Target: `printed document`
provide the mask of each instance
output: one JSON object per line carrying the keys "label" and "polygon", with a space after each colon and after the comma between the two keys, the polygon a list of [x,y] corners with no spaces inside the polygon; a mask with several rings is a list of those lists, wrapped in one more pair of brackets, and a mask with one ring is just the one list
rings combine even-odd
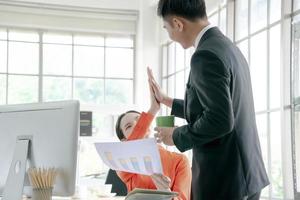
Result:
{"label": "printed document", "polygon": [[121,142],[112,142],[94,143],[98,153],[105,164],[112,169],[117,171],[121,171],[133,173],[146,175],[159,174],[163,174],[160,156],[157,144],[155,138],[145,139],[131,141]]}

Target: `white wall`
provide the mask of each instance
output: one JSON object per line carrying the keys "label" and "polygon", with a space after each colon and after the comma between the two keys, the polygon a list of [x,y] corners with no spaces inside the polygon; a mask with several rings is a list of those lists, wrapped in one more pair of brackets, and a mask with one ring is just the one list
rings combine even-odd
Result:
{"label": "white wall", "polygon": [[154,75],[156,78],[160,77],[159,69],[160,65],[160,28],[160,18],[156,14],[156,6],[157,0],[141,0],[139,6],[140,14],[137,27],[138,27],[137,34],[137,51],[136,84],[137,88],[136,89],[137,93],[136,102],[140,109],[144,109],[148,108],[149,104],[149,96],[147,78],[146,69],[148,65],[153,69]]}

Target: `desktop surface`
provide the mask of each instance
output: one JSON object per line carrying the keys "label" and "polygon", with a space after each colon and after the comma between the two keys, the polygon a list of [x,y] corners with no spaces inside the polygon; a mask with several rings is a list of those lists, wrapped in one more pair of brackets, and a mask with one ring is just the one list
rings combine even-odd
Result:
{"label": "desktop surface", "polygon": [[[125,200],[126,197],[122,197],[118,196],[119,197],[100,197],[96,199],[98,200]],[[52,200],[88,200],[85,198],[67,198],[53,197]],[[31,198],[23,198],[23,200],[31,200]],[[1,196],[0,199],[1,200],[2,200]]]}
{"label": "desktop surface", "polygon": [[[100,197],[96,199],[103,200],[125,200],[126,197],[121,197],[117,196],[119,197]],[[71,198],[52,198],[52,200],[88,200],[84,198],[85,199]]]}

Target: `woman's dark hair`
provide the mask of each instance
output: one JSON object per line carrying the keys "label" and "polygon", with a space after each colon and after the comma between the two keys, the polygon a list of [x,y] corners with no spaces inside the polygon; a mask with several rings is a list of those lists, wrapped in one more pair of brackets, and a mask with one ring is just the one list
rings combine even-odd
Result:
{"label": "woman's dark hair", "polygon": [[187,19],[191,21],[195,21],[197,19],[206,19],[207,17],[206,9],[205,0],[159,0],[157,12],[158,16],[165,18],[171,15],[175,15],[180,16]]}
{"label": "woman's dark hair", "polygon": [[124,135],[122,130],[121,129],[120,124],[121,126],[121,121],[126,114],[130,113],[134,113],[141,114],[140,112],[133,110],[129,110],[131,111],[128,111],[120,115],[117,120],[115,128],[116,129],[116,133],[119,139],[121,140],[126,139]]}

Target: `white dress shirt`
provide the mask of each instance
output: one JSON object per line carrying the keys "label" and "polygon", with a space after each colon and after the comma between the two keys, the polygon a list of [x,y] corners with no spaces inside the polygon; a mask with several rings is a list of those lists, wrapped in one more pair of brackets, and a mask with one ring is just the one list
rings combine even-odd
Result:
{"label": "white dress shirt", "polygon": [[210,24],[208,25],[201,30],[196,38],[195,43],[194,41],[194,46],[196,49],[198,45],[201,40],[201,39],[206,32],[210,29],[216,26]]}

